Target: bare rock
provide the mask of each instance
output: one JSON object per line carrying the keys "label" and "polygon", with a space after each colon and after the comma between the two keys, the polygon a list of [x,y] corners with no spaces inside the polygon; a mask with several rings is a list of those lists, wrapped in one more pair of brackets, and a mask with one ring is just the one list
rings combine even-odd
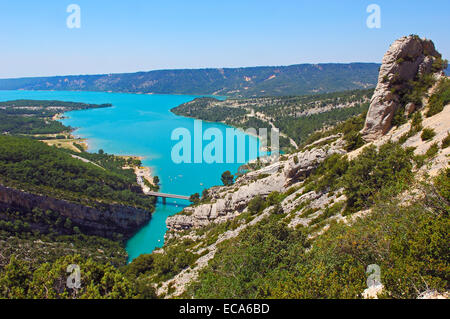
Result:
{"label": "bare rock", "polygon": [[291,155],[285,165],[283,170],[286,178],[292,181],[300,180],[308,177],[311,172],[323,161],[329,156],[336,153],[340,154],[344,154],[346,152],[343,148],[345,143],[340,139],[327,147],[315,148],[301,152]]}
{"label": "bare rock", "polygon": [[405,115],[408,116],[414,112],[416,108],[416,105],[413,103],[408,103],[405,107]]}
{"label": "bare rock", "polygon": [[417,299],[449,299],[450,294],[449,292],[445,292],[441,293],[435,290],[429,290],[422,292],[418,297]]}
{"label": "bare rock", "polygon": [[422,39],[417,36],[412,35],[407,37],[403,37],[395,41],[388,50],[383,58],[379,74],[378,83],[371,101],[364,128],[361,132],[366,141],[373,141],[385,134],[390,130],[393,117],[396,111],[400,106],[400,98],[398,92],[405,88],[409,81],[414,80],[418,74],[428,74],[432,72],[432,66],[434,61],[442,56],[436,50],[432,41]]}
{"label": "bare rock", "polygon": [[[345,143],[341,138],[328,145],[323,146],[290,155],[287,161],[275,163],[262,168],[256,171],[250,172],[239,179],[235,185],[228,187],[216,187],[209,189],[209,195],[211,199],[211,203],[185,208],[181,213],[167,218],[166,223],[169,231],[179,232],[180,231],[204,227],[212,223],[220,223],[233,219],[246,209],[250,201],[257,196],[266,197],[273,192],[282,192],[302,178],[306,177],[323,161],[332,154],[337,153],[344,154],[345,150],[343,148]],[[299,200],[295,200],[291,205],[295,205]],[[304,195],[301,200],[306,199]],[[332,136],[335,138],[340,136]]]}

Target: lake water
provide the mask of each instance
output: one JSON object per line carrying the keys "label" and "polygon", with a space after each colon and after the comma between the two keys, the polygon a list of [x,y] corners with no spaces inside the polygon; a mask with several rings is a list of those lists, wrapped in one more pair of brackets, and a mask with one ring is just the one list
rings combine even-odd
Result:
{"label": "lake water", "polygon": [[[171,140],[171,133],[178,128],[185,128],[191,132],[191,141],[194,146],[194,119],[174,115],[169,109],[196,98],[195,96],[177,95],[150,95],[92,92],[52,91],[0,91],[0,101],[19,99],[56,100],[99,104],[111,103],[114,107],[69,112],[64,115],[68,118],[62,120],[63,124],[77,128],[74,135],[88,139],[89,151],[96,152],[101,149],[108,153],[120,155],[135,155],[144,157],[143,164],[152,168],[154,175],[160,176],[161,184],[161,192],[178,194],[188,196],[197,192],[201,194],[203,189],[221,184],[220,177],[222,172],[229,170],[234,174],[242,163],[184,163],[178,164],[173,161],[171,156],[172,148],[178,141]],[[145,253],[150,253],[156,248],[162,247],[164,243],[164,235],[167,229],[165,222],[167,217],[181,211],[183,207],[190,204],[186,201],[168,199],[166,206],[159,201],[149,224],[145,226],[127,242],[126,248],[131,260]],[[202,122],[203,132],[209,128],[215,128],[221,131],[224,137],[227,126],[222,124]],[[246,136],[247,146],[250,142],[258,143],[256,137]],[[203,141],[203,146],[207,145],[210,141]],[[224,140],[224,154],[226,152]],[[236,153],[237,142],[234,147]]]}

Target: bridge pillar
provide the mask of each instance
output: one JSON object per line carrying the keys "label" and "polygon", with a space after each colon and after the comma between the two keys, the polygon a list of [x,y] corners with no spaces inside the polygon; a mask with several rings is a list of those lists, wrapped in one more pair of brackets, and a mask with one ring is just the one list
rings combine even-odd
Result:
{"label": "bridge pillar", "polygon": [[163,206],[164,205],[166,205],[166,197],[162,197]]}

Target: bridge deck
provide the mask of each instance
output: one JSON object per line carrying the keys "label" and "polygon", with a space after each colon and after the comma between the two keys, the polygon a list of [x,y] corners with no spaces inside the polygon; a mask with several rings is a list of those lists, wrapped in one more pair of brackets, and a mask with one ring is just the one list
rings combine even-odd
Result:
{"label": "bridge deck", "polygon": [[147,195],[159,197],[166,198],[171,198],[178,199],[189,200],[189,198],[191,197],[187,196],[172,194],[163,193],[148,191],[150,192],[146,192]]}

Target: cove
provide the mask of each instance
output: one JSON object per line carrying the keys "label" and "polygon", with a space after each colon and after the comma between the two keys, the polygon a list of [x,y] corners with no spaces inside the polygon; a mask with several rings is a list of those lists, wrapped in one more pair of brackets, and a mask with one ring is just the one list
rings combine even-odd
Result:
{"label": "cove", "polygon": [[[88,139],[89,151],[96,152],[101,149],[108,153],[120,155],[134,155],[143,157],[143,165],[152,168],[153,174],[159,176],[161,183],[160,192],[190,196],[194,193],[201,193],[206,188],[221,184],[220,177],[223,171],[229,170],[234,174],[243,163],[175,163],[171,157],[171,151],[176,142],[171,140],[171,133],[178,128],[185,128],[193,133],[194,129],[194,119],[178,116],[170,112],[171,108],[192,100],[198,96],[178,95],[154,95],[119,93],[66,91],[21,91],[0,91],[0,101],[20,99],[55,100],[100,104],[109,103],[114,107],[70,112],[64,114],[66,118],[61,120],[63,124],[75,127],[74,135]],[[181,211],[190,202],[182,200],[168,199],[165,206],[159,198],[154,214],[150,222],[139,231],[127,242],[126,247],[130,261],[142,254],[147,254],[158,248],[162,247],[164,243],[164,236],[167,230],[166,223],[167,217]],[[203,122],[203,129],[214,128],[219,129],[225,137],[228,126],[218,123]],[[257,137],[245,135],[247,143],[258,143]]]}

